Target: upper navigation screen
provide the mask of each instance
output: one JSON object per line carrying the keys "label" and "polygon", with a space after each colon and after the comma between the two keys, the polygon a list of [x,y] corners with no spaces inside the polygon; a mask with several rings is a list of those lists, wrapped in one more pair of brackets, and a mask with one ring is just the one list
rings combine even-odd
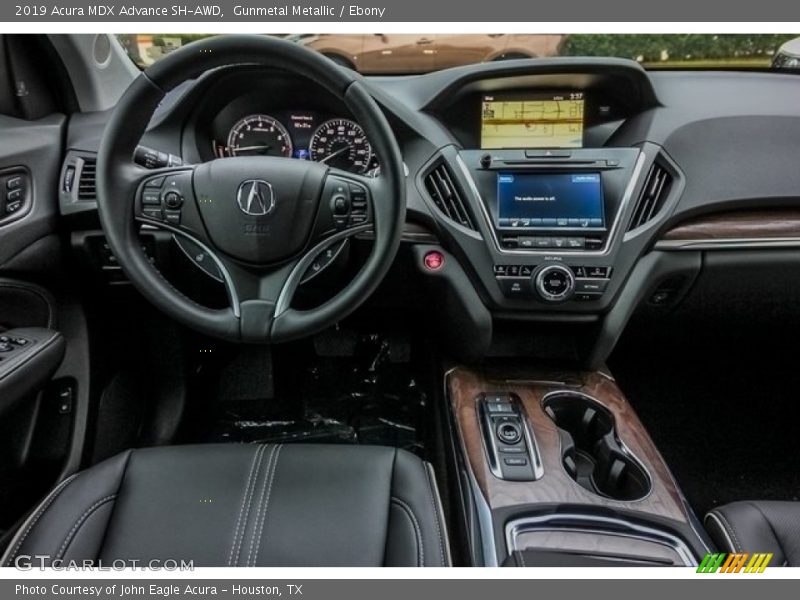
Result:
{"label": "upper navigation screen", "polygon": [[583,144],[584,110],[585,101],[583,92],[486,95],[482,98],[481,120],[481,149],[542,148],[580,148]]}

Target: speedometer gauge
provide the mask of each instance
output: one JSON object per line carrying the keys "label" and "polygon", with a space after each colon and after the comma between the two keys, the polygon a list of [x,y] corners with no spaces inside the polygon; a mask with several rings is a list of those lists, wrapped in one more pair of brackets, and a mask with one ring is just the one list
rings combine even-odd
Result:
{"label": "speedometer gauge", "polygon": [[231,156],[274,156],[291,157],[293,151],[291,139],[287,130],[280,122],[273,117],[263,114],[254,114],[240,119],[231,129],[227,139],[228,151]]}
{"label": "speedometer gauge", "polygon": [[330,165],[329,166],[358,173],[364,173],[368,169],[372,156],[372,149],[362,128],[352,120],[344,119],[332,119],[321,124],[314,133],[309,144],[310,156],[312,160]]}

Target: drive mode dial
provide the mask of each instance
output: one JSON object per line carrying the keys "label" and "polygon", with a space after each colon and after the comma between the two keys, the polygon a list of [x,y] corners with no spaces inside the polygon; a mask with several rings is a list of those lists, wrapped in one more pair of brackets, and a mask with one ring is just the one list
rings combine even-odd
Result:
{"label": "drive mode dial", "polygon": [[555,263],[542,266],[534,276],[534,285],[537,292],[544,300],[551,302],[560,302],[568,299],[573,295],[575,288],[575,278],[572,270],[564,265]]}

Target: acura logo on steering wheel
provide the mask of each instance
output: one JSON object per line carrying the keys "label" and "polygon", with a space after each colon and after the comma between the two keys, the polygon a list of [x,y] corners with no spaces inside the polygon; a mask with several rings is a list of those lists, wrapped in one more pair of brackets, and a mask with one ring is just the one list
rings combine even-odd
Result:
{"label": "acura logo on steering wheel", "polygon": [[275,196],[273,188],[271,184],[263,180],[246,180],[239,185],[237,196],[237,202],[240,209],[243,213],[253,216],[264,216],[269,214],[275,209]]}

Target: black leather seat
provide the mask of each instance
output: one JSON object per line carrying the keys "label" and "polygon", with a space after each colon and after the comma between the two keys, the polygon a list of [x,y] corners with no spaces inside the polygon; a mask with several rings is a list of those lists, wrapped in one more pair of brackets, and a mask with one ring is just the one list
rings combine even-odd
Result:
{"label": "black leather seat", "polygon": [[385,447],[302,445],[240,445],[230,444],[152,448],[127,451],[72,477],[54,489],[19,530],[0,563],[11,566],[19,555],[45,555],[64,562],[89,560],[109,564],[116,560],[193,560],[195,566],[447,566],[450,560],[438,493],[430,466],[408,452]]}
{"label": "black leather seat", "polygon": [[800,502],[758,501],[759,502],[745,501],[728,504],[710,511],[705,517],[705,526],[718,548],[727,552],[774,553],[771,565],[800,566]]}

